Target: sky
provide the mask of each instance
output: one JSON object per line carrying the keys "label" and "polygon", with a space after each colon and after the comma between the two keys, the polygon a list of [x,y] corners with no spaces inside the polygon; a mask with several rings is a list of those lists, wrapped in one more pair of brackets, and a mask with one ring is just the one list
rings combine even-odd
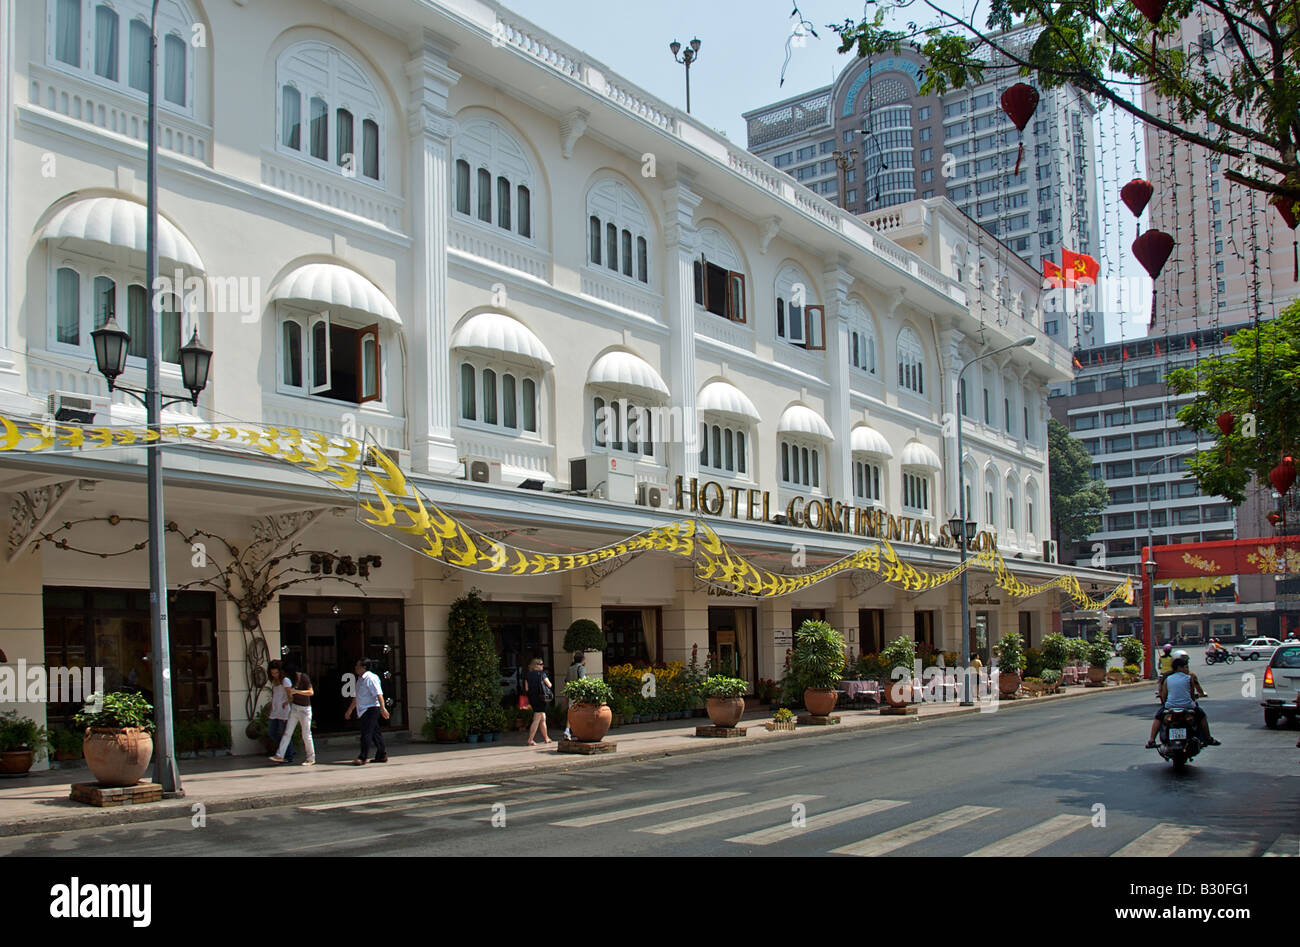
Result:
{"label": "sky", "polygon": [[[797,19],[791,16],[795,0],[659,0],[652,2],[621,0],[503,0],[507,6],[671,105],[685,108],[685,69],[674,62],[668,44],[675,39],[685,45],[698,36],[702,44],[698,61],[691,66],[691,114],[744,148],[747,142],[743,112],[832,83],[855,54],[838,54],[838,37],[826,25],[859,18],[876,7],[858,0],[799,0],[798,8],[818,34],[792,50],[782,86],[780,82],[788,38]],[[1144,275],[1127,249],[1136,235],[1133,219],[1119,202],[1118,187],[1134,176],[1132,121],[1107,109],[1099,121],[1106,152],[1098,166],[1102,272],[1122,276]],[[890,20],[901,28],[912,18],[924,25],[935,21],[931,9],[915,3],[905,8],[890,10]],[[1121,336],[1121,314],[1107,314],[1106,341],[1117,341]],[[1122,327],[1125,339],[1145,335],[1145,322],[1139,315]],[[983,14],[977,12],[978,25],[983,26]]]}

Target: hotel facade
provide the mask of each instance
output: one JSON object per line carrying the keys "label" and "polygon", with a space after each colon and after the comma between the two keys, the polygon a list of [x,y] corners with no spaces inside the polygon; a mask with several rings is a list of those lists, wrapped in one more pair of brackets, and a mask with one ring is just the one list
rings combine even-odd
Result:
{"label": "hotel facade", "polygon": [[[945,524],[957,510],[960,468],[973,515],[1019,580],[1036,585],[1062,575],[1048,538],[1047,386],[1070,379],[1070,351],[1044,333],[1034,269],[981,260],[967,220],[944,200],[917,202],[895,223],[908,239],[895,242],[563,42],[492,2],[162,0],[159,10],[159,185],[164,389],[180,390],[177,350],[194,329],[214,353],[210,383],[196,404],[168,408],[164,423],[283,428],[356,438],[382,446],[426,499],[481,533],[549,555],[589,549],[686,517],[701,517],[735,550],[776,572],[794,573],[850,555],[877,533],[918,570],[950,570],[958,558]],[[722,595],[699,580],[689,561],[648,553],[587,569],[533,577],[466,574],[424,557],[361,523],[356,496],[253,452],[185,442],[164,447],[173,694],[178,716],[227,719],[239,752],[253,749],[243,727],[266,697],[261,667],[281,654],[313,674],[321,729],[342,729],[341,677],[362,654],[380,662],[395,729],[420,729],[430,699],[444,692],[447,607],[472,587],[486,599],[506,681],[535,654],[556,672],[565,628],[581,617],[606,629],[605,662],[688,660],[693,650],[728,656],[744,679],[779,678],[793,627],[823,616],[860,652],[903,634],[944,650],[960,649],[958,582],[917,594],[852,573],[777,599]],[[133,336],[124,383],[143,386],[145,119],[147,0],[4,0],[4,241],[0,251],[0,415],[141,426],[144,412],[97,373],[89,333],[111,315]],[[0,453],[8,542],[0,583],[0,645],[9,664],[105,667],[108,686],[148,686],[150,671],[143,447]],[[1014,600],[977,571],[970,592],[981,647],[1019,630],[1035,645],[1059,623],[1060,592]],[[296,581],[262,603],[224,593],[221,575],[273,561]],[[957,373],[967,361],[1028,334],[1037,340],[967,373],[961,461],[956,456]],[[1111,590],[1122,576],[1071,566],[1094,596]],[[74,706],[18,707],[62,724]]]}

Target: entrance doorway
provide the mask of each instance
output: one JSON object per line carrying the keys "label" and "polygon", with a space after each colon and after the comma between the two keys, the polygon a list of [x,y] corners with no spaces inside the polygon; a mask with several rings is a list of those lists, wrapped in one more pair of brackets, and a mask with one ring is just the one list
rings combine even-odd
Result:
{"label": "entrance doorway", "polygon": [[552,648],[552,606],[548,603],[485,602],[484,605],[500,664],[502,697],[514,699],[523,689],[522,683],[529,663],[533,658],[541,658],[545,669],[554,683],[564,669],[555,666]]}
{"label": "entrance doorway", "polygon": [[805,621],[825,621],[825,609],[792,609],[791,614],[791,628],[792,634],[797,631]]}
{"label": "entrance doorway", "polygon": [[374,673],[379,676],[391,718],[383,723],[384,729],[398,729],[406,726],[405,708],[406,702],[403,651],[403,603],[400,599],[285,597],[280,601],[282,662],[307,673],[313,683],[312,718],[322,732],[340,732],[359,727],[355,717],[349,722],[342,719],[351,699],[343,696],[345,685],[351,682],[356,661],[363,656],[372,660]]}
{"label": "entrance doorway", "polygon": [[931,651],[935,650],[934,635],[934,612],[917,610],[914,614],[914,640],[919,650]]}
{"label": "entrance doorway", "polygon": [[756,608],[710,607],[708,611],[709,633],[709,653],[715,656],[713,673],[743,679],[753,686],[756,681],[757,633]]}
{"label": "entrance doorway", "polygon": [[877,654],[884,648],[884,610],[878,609],[859,609],[859,642],[861,652],[865,654]]}

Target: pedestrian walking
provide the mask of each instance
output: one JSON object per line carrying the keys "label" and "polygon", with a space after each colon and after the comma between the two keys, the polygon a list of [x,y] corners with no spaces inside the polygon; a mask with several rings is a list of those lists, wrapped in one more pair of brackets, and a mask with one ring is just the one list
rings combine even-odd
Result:
{"label": "pedestrian walking", "polygon": [[286,678],[282,662],[276,658],[268,663],[268,674],[271,685],[271,701],[269,710],[267,735],[271,743],[278,748],[276,752],[270,759],[275,762],[292,762],[293,756],[292,742],[286,752],[280,747],[281,741],[289,722],[291,701],[288,691],[291,682]]}
{"label": "pedestrian walking", "polygon": [[[565,678],[566,683],[584,679],[587,675],[585,664],[585,654],[581,652],[573,653],[572,661]],[[564,735],[566,740],[572,739],[570,730],[566,720]],[[564,704],[566,711],[571,702],[566,695]]]}
{"label": "pedestrian walking", "polygon": [[546,722],[546,716],[549,702],[553,697],[553,685],[546,675],[541,658],[534,658],[530,663],[526,680],[527,694],[534,714],[527,740],[527,746],[534,746],[536,734],[540,731],[544,745],[550,743]]}
{"label": "pedestrian walking", "polygon": [[356,677],[355,693],[344,715],[346,721],[355,712],[360,723],[360,756],[352,761],[353,765],[365,765],[369,760],[369,754],[372,743],[376,749],[375,762],[381,763],[389,761],[379,722],[380,718],[387,721],[390,716],[386,707],[380,680],[373,670],[373,662],[367,658],[357,660],[354,670]]}
{"label": "pedestrian walking", "polygon": [[306,757],[301,766],[315,766],[314,742],[311,731],[311,699],[314,694],[314,689],[308,674],[289,667],[286,671],[286,680],[291,681],[291,685],[286,688],[289,699],[290,718],[280,743],[279,749],[273,760],[291,762],[292,742],[295,728],[300,728]]}

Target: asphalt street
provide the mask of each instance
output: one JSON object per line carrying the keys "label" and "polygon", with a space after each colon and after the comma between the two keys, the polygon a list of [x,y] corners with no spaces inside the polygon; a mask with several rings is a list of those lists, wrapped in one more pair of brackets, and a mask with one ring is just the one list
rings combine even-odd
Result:
{"label": "asphalt street", "polygon": [[1206,749],[1181,776],[1144,745],[1155,704],[1154,690],[1130,690],[910,725],[710,753],[622,762],[614,765],[411,794],[210,816],[202,828],[186,820],[0,839],[0,855],[181,856],[309,854],[383,856],[510,856],[526,850],[554,855],[868,855],[1247,856],[1300,854],[1300,752],[1295,729],[1266,730],[1257,698],[1242,696],[1243,676],[1262,678],[1262,662],[1205,668],[1198,648],[1193,666],[1211,695],[1203,704],[1222,747]]}

